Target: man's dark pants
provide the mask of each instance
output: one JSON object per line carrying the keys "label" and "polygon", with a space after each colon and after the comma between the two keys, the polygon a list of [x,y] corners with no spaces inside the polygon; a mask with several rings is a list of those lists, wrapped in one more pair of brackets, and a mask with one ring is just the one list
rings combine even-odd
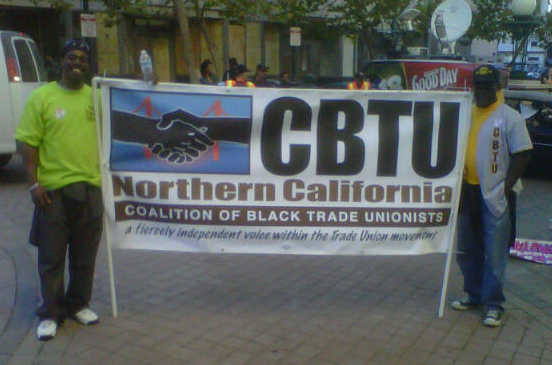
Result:
{"label": "man's dark pants", "polygon": [[508,197],[508,206],[502,215],[496,216],[489,210],[482,196],[480,186],[463,183],[461,195],[457,229],[458,249],[457,260],[464,278],[464,290],[469,296],[471,301],[502,309],[502,304],[505,300],[503,289],[506,264],[508,260],[508,250],[515,235],[515,195]]}
{"label": "man's dark pants", "polygon": [[[38,245],[38,268],[41,285],[41,291],[43,302],[36,312],[40,318],[50,318],[62,323],[67,315],[70,315],[89,305],[93,284],[95,261],[102,233],[102,215],[101,194],[99,188],[87,184],[77,183],[61,189],[50,191],[50,197],[52,204],[46,209],[35,208],[30,242]],[[69,253],[69,281],[67,291],[65,293],[64,276],[67,248]]]}

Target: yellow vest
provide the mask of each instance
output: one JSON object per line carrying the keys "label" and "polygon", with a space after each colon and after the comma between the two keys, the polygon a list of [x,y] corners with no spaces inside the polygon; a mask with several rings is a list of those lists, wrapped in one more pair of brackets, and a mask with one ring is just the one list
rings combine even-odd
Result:
{"label": "yellow vest", "polygon": [[226,86],[229,87],[233,87],[235,86],[240,87],[244,87],[255,88],[255,84],[253,82],[247,81],[241,81],[227,80],[226,82]]}
{"label": "yellow vest", "polygon": [[[347,85],[347,89],[350,90],[359,90],[358,86],[356,82],[352,82]],[[370,89],[370,84],[368,81],[364,81],[362,85],[361,90],[366,90]]]}

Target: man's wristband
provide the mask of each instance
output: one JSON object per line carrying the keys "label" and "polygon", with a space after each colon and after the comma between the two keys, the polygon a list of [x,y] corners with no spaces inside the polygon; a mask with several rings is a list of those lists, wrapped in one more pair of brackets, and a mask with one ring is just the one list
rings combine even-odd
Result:
{"label": "man's wristband", "polygon": [[35,182],[30,188],[29,190],[32,192],[33,191],[40,185],[39,182]]}

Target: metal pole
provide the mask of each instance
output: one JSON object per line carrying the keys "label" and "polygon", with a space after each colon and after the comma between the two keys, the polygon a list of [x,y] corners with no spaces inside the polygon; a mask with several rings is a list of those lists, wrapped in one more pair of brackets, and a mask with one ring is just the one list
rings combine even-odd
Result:
{"label": "metal pole", "polygon": [[[98,151],[100,163],[100,168],[102,196],[103,197],[109,185],[108,182],[108,177],[106,172],[109,168],[108,166],[109,162],[102,159],[103,155],[103,138],[102,131],[106,130],[104,128],[103,121],[109,120],[100,116],[103,112],[103,111],[98,90],[101,90],[100,79],[94,78],[92,81],[94,109],[95,113]],[[115,282],[114,273],[111,241],[112,235],[107,217],[107,212],[104,208],[103,218],[104,236],[106,239],[108,266],[109,280],[111,296],[112,312],[113,317],[117,318],[118,314]],[[102,100],[108,100],[107,95],[102,95]]]}
{"label": "metal pole", "polygon": [[292,71],[291,69],[292,76],[292,80],[295,80],[296,78],[296,48],[295,46],[291,46],[292,53],[291,55]]}

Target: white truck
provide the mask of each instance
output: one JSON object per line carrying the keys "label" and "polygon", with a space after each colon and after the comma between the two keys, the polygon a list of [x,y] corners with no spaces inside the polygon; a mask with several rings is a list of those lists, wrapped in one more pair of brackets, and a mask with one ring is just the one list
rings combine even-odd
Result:
{"label": "white truck", "polygon": [[33,90],[46,83],[47,77],[42,58],[34,41],[28,36],[19,32],[0,30],[0,40],[1,44],[0,51],[0,168],[7,164],[16,150],[14,134],[27,99]]}

